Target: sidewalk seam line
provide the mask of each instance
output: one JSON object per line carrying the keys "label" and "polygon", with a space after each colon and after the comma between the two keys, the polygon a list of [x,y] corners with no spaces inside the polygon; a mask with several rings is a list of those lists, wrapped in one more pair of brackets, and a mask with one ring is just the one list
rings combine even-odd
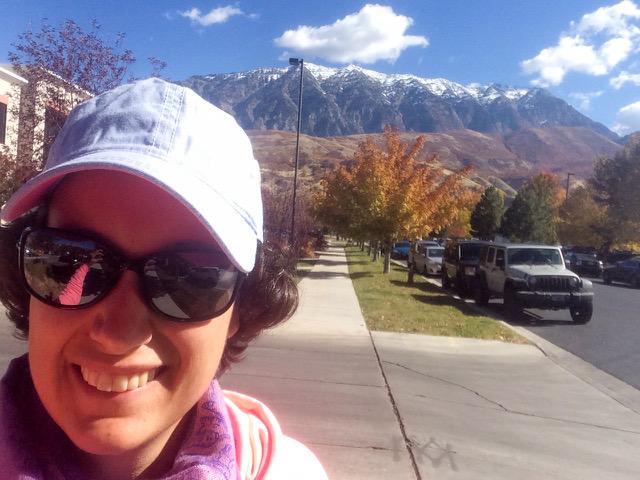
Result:
{"label": "sidewalk seam line", "polygon": [[[408,437],[394,397],[390,387],[371,331],[365,321],[365,323],[372,347],[374,351],[380,372],[383,378],[388,397],[397,420],[405,445],[405,447],[409,455],[416,480],[422,480],[420,472],[418,468],[415,456],[411,448],[412,442]],[[355,292],[355,288],[353,285],[353,279],[351,278],[351,274],[348,268],[349,264],[345,249],[342,247],[341,249],[345,257],[348,273],[348,277],[354,290],[354,294],[359,307],[361,309],[358,298]]]}
{"label": "sidewalk seam line", "polygon": [[411,442],[408,437],[394,397],[389,385],[386,375],[384,371],[376,345],[370,330],[368,328],[369,335],[377,360],[380,371],[384,381],[388,396],[390,400],[394,414],[395,415],[408,453],[410,458],[413,470],[417,480],[421,480],[422,478],[420,474],[414,454],[411,448]]}

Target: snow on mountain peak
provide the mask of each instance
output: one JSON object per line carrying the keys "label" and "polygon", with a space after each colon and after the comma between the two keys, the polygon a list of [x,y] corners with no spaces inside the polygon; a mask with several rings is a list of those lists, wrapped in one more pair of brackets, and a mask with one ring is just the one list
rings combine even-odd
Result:
{"label": "snow on mountain peak", "polygon": [[372,80],[379,83],[385,87],[392,87],[397,84],[412,85],[418,84],[434,95],[452,98],[462,98],[471,97],[482,103],[490,103],[496,99],[502,97],[512,101],[517,101],[529,92],[529,89],[504,86],[496,84],[482,85],[475,83],[464,85],[442,78],[425,78],[410,74],[387,74],[371,70],[352,64],[339,68],[326,67],[311,63],[305,63],[305,67],[318,81],[323,81],[335,76],[347,76],[355,72],[362,73]]}
{"label": "snow on mountain peak", "polygon": [[327,67],[310,63],[305,63],[304,68],[310,72],[316,79],[321,81],[326,79],[334,75],[338,72],[338,69],[336,68]]}
{"label": "snow on mountain peak", "polygon": [[[466,86],[444,78],[425,78],[410,74],[386,74],[351,64],[340,68],[324,66],[305,62],[304,68],[320,82],[333,78],[348,77],[355,73],[359,73],[380,84],[387,89],[399,86],[406,86],[419,85],[434,95],[454,99],[472,98],[482,104],[488,104],[499,98],[505,98],[511,101],[517,101],[529,93],[531,89],[506,86],[498,84],[483,85],[476,83],[471,83]],[[239,78],[253,74],[267,81],[275,80],[285,74],[290,68],[261,68],[246,72],[239,72],[225,75]]]}

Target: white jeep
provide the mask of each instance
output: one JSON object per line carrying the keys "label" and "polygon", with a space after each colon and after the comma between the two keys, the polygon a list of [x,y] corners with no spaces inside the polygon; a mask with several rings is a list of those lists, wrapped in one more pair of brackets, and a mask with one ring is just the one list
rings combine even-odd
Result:
{"label": "white jeep", "polygon": [[480,261],[474,288],[475,301],[479,305],[486,305],[490,298],[503,298],[505,309],[510,317],[516,316],[525,308],[551,309],[555,310],[568,308],[574,323],[586,323],[591,319],[593,311],[593,285],[589,280],[583,279],[566,268],[560,246],[500,243],[483,245],[480,254]]}

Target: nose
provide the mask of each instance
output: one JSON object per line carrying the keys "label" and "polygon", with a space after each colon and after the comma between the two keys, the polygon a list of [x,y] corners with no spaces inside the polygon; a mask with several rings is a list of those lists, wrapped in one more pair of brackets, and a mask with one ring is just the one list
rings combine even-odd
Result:
{"label": "nose", "polygon": [[153,332],[151,321],[151,312],[141,296],[138,276],[135,272],[127,270],[122,275],[118,282],[114,287],[103,299],[93,306],[92,312],[93,316],[89,336],[97,344],[104,354],[122,355],[134,350],[139,346],[147,344],[151,341]]}

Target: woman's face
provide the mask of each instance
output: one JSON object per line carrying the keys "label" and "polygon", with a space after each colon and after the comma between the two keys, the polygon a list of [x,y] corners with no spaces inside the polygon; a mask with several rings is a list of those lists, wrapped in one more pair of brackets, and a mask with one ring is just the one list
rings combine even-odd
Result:
{"label": "woman's face", "polygon": [[[140,294],[138,274],[126,270],[119,282],[109,294],[95,305],[79,310],[61,310],[31,299],[29,321],[29,360],[35,387],[49,414],[79,448],[93,454],[117,454],[155,446],[156,450],[165,444],[182,418],[204,393],[215,374],[227,339],[236,330],[232,307],[217,318],[196,323],[182,324],[167,320],[147,307]],[[97,171],[70,176],[56,191],[50,205],[48,225],[57,228],[91,231],[108,240],[130,257],[138,257],[169,247],[178,242],[190,241],[211,245],[214,241],[201,224],[184,207],[162,190],[132,176],[113,172]],[[104,391],[126,380],[129,390],[118,393]],[[82,369],[86,376],[98,379],[96,388],[83,379]]]}

